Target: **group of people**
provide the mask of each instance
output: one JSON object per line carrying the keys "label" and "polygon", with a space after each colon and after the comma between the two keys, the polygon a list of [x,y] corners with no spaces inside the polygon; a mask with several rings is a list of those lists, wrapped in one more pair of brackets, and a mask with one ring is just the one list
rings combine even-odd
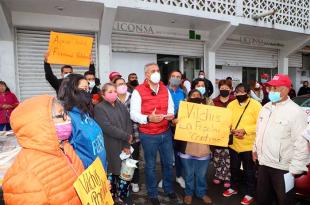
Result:
{"label": "group of people", "polygon": [[[241,83],[233,90],[231,78],[218,81],[219,95],[212,100],[213,86],[203,71],[190,83],[179,70],[173,70],[169,75],[168,85],[162,84],[159,67],[155,62],[144,66],[145,80],[139,84],[136,73],[131,73],[126,81],[119,72],[111,72],[109,76],[110,82],[106,83],[100,88],[96,78],[94,65],[92,61],[85,75],[75,74],[71,66],[66,65],[61,68],[62,79],[58,79],[53,73],[50,65],[47,61],[48,53],[44,62],[45,77],[57,93],[57,98],[49,96],[38,96],[24,101],[16,108],[18,101],[14,95],[9,93],[12,106],[6,108],[8,115],[15,108],[6,126],[11,126],[22,148],[11,168],[7,172],[3,181],[4,199],[6,204],[32,204],[35,200],[36,204],[81,204],[72,184],[82,172],[91,165],[94,160],[99,156],[111,184],[111,193],[116,203],[123,204],[133,204],[130,191],[139,192],[139,169],[136,169],[132,180],[128,181],[121,177],[121,152],[131,155],[133,159],[139,160],[141,145],[143,149],[145,165],[145,182],[150,204],[159,205],[158,186],[162,187],[169,200],[176,201],[177,197],[174,187],[174,180],[183,188],[185,195],[183,199],[185,204],[192,204],[194,194],[205,204],[212,204],[212,200],[208,193],[207,178],[208,166],[212,162],[215,168],[215,175],[213,181],[215,185],[223,184],[226,189],[223,194],[224,197],[230,197],[237,193],[241,183],[240,175],[247,186],[241,204],[251,204],[256,199],[258,205],[271,204],[275,197],[279,205],[292,204],[293,197],[291,192],[286,193],[283,174],[288,173],[298,176],[307,170],[310,159],[307,140],[304,136],[307,128],[307,116],[288,96],[291,88],[291,82],[288,76],[279,74],[272,79],[265,75],[259,86],[264,89],[261,102],[255,99],[251,87]],[[226,108],[232,111],[232,122],[228,148],[174,140],[174,135],[178,119],[179,104],[182,101]],[[161,157],[162,179],[159,186],[156,176],[157,152]],[[0,92],[8,89],[4,82],[0,82]],[[175,166],[176,177],[173,176]],[[243,174],[240,169],[242,164]]]}

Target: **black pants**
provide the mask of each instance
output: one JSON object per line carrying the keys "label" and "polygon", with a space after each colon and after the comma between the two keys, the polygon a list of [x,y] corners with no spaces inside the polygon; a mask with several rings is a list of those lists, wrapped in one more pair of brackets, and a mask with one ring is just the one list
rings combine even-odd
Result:
{"label": "black pants", "polygon": [[255,172],[256,172],[255,168],[255,164],[252,159],[252,153],[251,151],[238,153],[235,151],[231,149],[229,149],[230,157],[231,181],[231,188],[237,190],[238,186],[241,182],[240,177],[241,176],[240,169],[241,162],[242,162],[244,173],[245,180],[246,184],[246,194],[251,196],[254,197],[256,189],[255,190],[256,185]]}
{"label": "black pants", "polygon": [[290,191],[287,193],[285,193],[285,189],[284,174],[288,173],[288,171],[280,170],[265,166],[261,165],[263,166],[259,166],[258,176],[257,189],[257,205],[260,205],[271,204],[276,197],[277,205],[290,205],[294,204],[294,189]]}
{"label": "black pants", "polygon": [[[134,151],[132,154],[132,158],[135,160],[140,160],[140,142],[137,142],[131,145],[133,147]],[[139,163],[137,163],[137,166],[138,168],[135,169],[132,181],[130,182],[136,184],[138,184],[139,183]]]}

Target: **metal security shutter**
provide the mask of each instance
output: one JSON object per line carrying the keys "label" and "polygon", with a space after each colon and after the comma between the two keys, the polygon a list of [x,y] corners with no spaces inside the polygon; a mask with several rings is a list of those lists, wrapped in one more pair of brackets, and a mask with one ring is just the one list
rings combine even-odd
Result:
{"label": "metal security shutter", "polygon": [[123,34],[119,34],[113,33],[112,36],[112,52],[123,52],[142,53],[159,54],[176,55],[193,56],[202,57],[204,53],[204,42],[195,40],[183,40],[163,38],[143,36]]}
{"label": "metal security shutter", "polygon": [[289,67],[298,68],[302,68],[302,53],[300,52],[296,52],[298,53],[295,53],[289,56],[288,63],[289,63]]}
{"label": "metal security shutter", "polygon": [[216,53],[216,64],[219,65],[235,66],[252,67],[273,68],[277,67],[278,57],[278,50],[276,49],[253,47],[252,47],[240,45],[224,44]]}
{"label": "metal security shutter", "polygon": [[[49,35],[50,31],[38,30],[34,30],[18,29],[17,27],[15,36],[16,38],[16,45],[17,67],[18,84],[19,96],[21,100],[37,95],[42,94],[56,95],[54,90],[45,79],[44,66],[43,62],[44,58],[44,53],[48,50]],[[93,59],[96,65],[97,59],[96,60],[97,46],[97,39],[95,33],[87,33],[65,32],[68,33],[76,34],[93,37],[94,39],[93,47],[92,52]],[[56,76],[60,79],[60,69],[62,65],[51,65],[53,71]],[[89,69],[85,68],[74,66],[74,73],[82,74]]]}

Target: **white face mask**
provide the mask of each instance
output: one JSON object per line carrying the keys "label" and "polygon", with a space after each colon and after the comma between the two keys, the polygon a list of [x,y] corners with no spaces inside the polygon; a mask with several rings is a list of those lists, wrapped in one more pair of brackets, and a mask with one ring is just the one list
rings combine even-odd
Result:
{"label": "white face mask", "polygon": [[160,81],[160,79],[161,77],[159,72],[155,72],[151,74],[150,79],[154,84],[158,84]]}
{"label": "white face mask", "polygon": [[205,78],[205,76],[203,75],[199,75],[200,80],[201,79]]}
{"label": "white face mask", "polygon": [[92,89],[95,87],[95,81],[89,81],[89,88]]}
{"label": "white face mask", "polygon": [[255,88],[260,88],[260,84],[258,83],[256,83]]}

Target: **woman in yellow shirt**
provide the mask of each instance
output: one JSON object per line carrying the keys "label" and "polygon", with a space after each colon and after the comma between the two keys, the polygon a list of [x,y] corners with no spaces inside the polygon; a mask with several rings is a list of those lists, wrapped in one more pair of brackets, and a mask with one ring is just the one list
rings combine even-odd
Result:
{"label": "woman in yellow shirt", "polygon": [[[255,188],[255,165],[252,159],[252,149],[253,145],[256,135],[256,122],[261,108],[261,104],[257,101],[249,97],[250,93],[250,89],[247,85],[239,84],[235,90],[236,99],[229,104],[227,108],[232,111],[232,127],[231,134],[233,134],[233,143],[229,147],[231,163],[231,187],[224,192],[222,196],[229,197],[238,193],[238,179],[240,175],[240,166],[242,161],[244,173],[246,180],[246,192],[241,204],[247,205],[254,202]],[[238,122],[240,118],[240,122]]]}

